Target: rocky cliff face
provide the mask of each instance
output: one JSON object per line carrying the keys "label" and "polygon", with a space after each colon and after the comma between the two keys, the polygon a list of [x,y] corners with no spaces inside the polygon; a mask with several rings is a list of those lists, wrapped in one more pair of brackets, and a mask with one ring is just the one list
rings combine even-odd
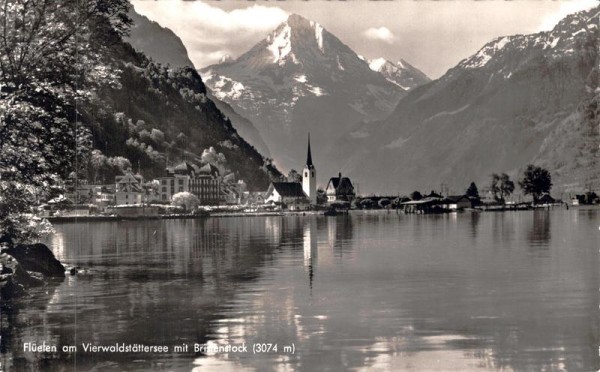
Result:
{"label": "rocky cliff face", "polygon": [[550,32],[500,37],[483,46],[477,53],[462,61],[439,79],[411,91],[385,120],[360,126],[341,141],[353,150],[343,153],[347,159],[344,169],[346,174],[354,175],[364,190],[398,192],[408,192],[417,188],[428,190],[446,182],[454,192],[463,192],[471,181],[487,184],[490,172],[507,172],[515,178],[531,162],[547,167],[551,171],[557,191],[581,189],[591,182],[599,186],[598,163],[598,44],[599,36],[598,26],[599,8],[567,16]]}

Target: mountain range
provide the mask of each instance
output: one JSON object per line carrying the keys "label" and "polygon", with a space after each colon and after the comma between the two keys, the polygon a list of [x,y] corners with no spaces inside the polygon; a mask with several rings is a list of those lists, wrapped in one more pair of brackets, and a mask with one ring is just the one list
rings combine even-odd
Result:
{"label": "mountain range", "polygon": [[580,190],[599,180],[598,149],[600,144],[598,133],[598,52],[599,42],[598,19],[599,7],[592,10],[569,15],[557,24],[553,30],[534,34],[499,37],[484,45],[478,52],[462,61],[437,80],[416,88],[401,100],[389,117],[382,121],[365,124],[338,142],[337,147],[346,146],[344,170],[367,190],[385,192],[409,192],[414,189],[438,190],[442,182],[455,192],[463,192],[472,180],[486,186],[492,172],[506,172],[516,179],[529,162],[546,167],[551,171],[556,191]]}
{"label": "mountain range", "polygon": [[453,192],[461,193],[472,180],[485,189],[491,173],[506,172],[515,180],[529,162],[549,168],[557,191],[579,191],[600,181],[598,121],[598,7],[592,10],[567,16],[553,30],[529,35],[517,35],[495,38],[434,81],[405,61],[391,62],[384,59],[365,60],[318,24],[297,15],[291,16],[264,39],[238,58],[224,57],[219,63],[199,70],[214,98],[230,105],[231,109],[250,119],[265,140],[276,163],[288,168],[301,168],[304,160],[306,135],[310,131],[313,144],[313,157],[320,172],[320,185],[340,170],[358,184],[362,192],[408,193],[416,188],[425,191],[439,188],[442,183]]}
{"label": "mountain range", "polygon": [[338,174],[342,161],[331,144],[363,122],[385,118],[410,88],[427,79],[424,75],[414,68],[406,69],[399,67],[387,77],[381,73],[370,68],[368,62],[361,58],[350,48],[316,22],[308,20],[297,14],[292,14],[270,34],[236,59],[229,58],[200,70],[201,75],[214,96],[228,103],[237,111],[254,122],[270,149],[276,164],[286,169],[303,167],[306,148],[306,137],[310,131],[315,161],[324,175]]}

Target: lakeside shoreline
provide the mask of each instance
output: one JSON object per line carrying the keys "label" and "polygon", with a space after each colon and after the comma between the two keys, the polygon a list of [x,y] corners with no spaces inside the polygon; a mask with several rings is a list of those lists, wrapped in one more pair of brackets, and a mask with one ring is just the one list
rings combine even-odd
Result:
{"label": "lakeside shoreline", "polygon": [[[52,223],[62,223],[107,222],[147,220],[174,219],[201,219],[213,217],[255,217],[278,216],[295,216],[318,215],[325,215],[325,210],[317,210],[315,211],[288,211],[254,212],[219,212],[207,214],[192,215],[186,214],[176,214],[168,215],[128,217],[120,216],[97,216],[93,215],[87,216],[61,216],[43,217]],[[446,211],[443,213],[470,213],[493,212],[509,212],[529,210],[553,209],[564,208],[564,205],[552,205],[550,206],[539,206],[527,208],[471,208],[467,210],[453,211]],[[347,211],[351,214],[362,213],[382,213],[409,214],[397,209],[357,209]],[[579,206],[569,206],[568,208],[583,210],[600,208],[600,205],[583,205]]]}

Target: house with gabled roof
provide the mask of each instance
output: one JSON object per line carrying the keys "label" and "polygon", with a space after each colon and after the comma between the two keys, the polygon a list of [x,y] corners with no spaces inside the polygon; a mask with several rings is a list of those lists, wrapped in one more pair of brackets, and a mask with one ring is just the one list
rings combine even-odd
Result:
{"label": "house with gabled roof", "polygon": [[308,196],[306,194],[303,189],[303,185],[298,182],[272,182],[269,187],[265,195],[265,203],[273,203],[285,205],[289,210],[303,210],[308,208],[309,204]]}
{"label": "house with gabled roof", "polygon": [[141,204],[144,192],[143,187],[143,178],[140,174],[135,175],[130,172],[126,174],[115,178],[116,190],[115,196],[117,205],[126,205]]}
{"label": "house with gabled roof", "polygon": [[465,195],[450,195],[442,200],[444,207],[449,210],[461,210],[467,208],[472,208],[472,202],[470,198]]}
{"label": "house with gabled roof", "polygon": [[328,202],[342,201],[346,201],[350,202],[356,197],[356,193],[353,185],[351,181],[348,177],[342,177],[341,171],[337,177],[331,177],[329,181],[325,190]]}

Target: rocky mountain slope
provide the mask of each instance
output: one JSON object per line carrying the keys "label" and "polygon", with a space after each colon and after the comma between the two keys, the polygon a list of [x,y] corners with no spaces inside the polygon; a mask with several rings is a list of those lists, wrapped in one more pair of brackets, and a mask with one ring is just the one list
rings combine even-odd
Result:
{"label": "rocky mountain slope", "polygon": [[598,94],[599,7],[592,10],[567,16],[551,31],[528,35],[517,35],[496,38],[485,45],[475,54],[462,61],[439,79],[411,91],[385,120],[361,126],[340,141],[337,147],[351,148],[342,154],[348,159],[342,171],[354,177],[364,191],[410,192],[415,189],[427,190],[436,189],[443,183],[456,192],[463,192],[471,181],[486,186],[491,172],[506,172],[516,178],[529,162],[544,166],[551,171],[557,192],[582,189],[591,183],[600,186],[598,155],[599,141]]}
{"label": "rocky mountain slope", "polygon": [[194,66],[188,56],[187,50],[181,40],[170,29],[162,27],[157,23],[138,13],[131,7],[128,15],[129,15],[133,23],[130,29],[130,35],[125,40],[131,44],[136,49],[144,53],[155,61],[164,65],[168,64],[174,68],[192,67]]}
{"label": "rocky mountain slope", "polygon": [[106,58],[110,60],[114,70],[119,76],[118,84],[107,86],[99,91],[92,104],[81,108],[82,121],[91,131],[91,142],[96,150],[91,155],[80,161],[88,163],[90,180],[98,182],[115,182],[107,175],[115,165],[130,163],[135,172],[139,169],[146,179],[163,175],[166,165],[186,160],[198,163],[215,160],[219,168],[225,172],[234,174],[235,178],[245,180],[251,190],[265,190],[272,179],[278,179],[281,175],[277,169],[239,135],[229,120],[208,97],[205,85],[195,69],[191,67],[172,69],[148,59],[143,53],[135,51],[131,45],[119,39],[115,39]]}
{"label": "rocky mountain slope", "polygon": [[[369,68],[368,64],[347,46],[317,23],[296,15],[292,15],[263,40],[235,60],[225,60],[221,63],[203,68],[201,73],[213,95],[229,104],[237,111],[255,123],[268,145],[277,164],[287,168],[301,168],[304,163],[307,132],[311,132],[314,159],[321,175],[337,174],[341,164],[336,152],[331,152],[331,144],[350,131],[362,120],[382,119],[389,114],[401,97],[406,94],[404,90]],[[326,178],[319,181],[325,183]]]}
{"label": "rocky mountain slope", "polygon": [[382,58],[372,60],[368,61],[369,66],[372,70],[380,73],[389,81],[397,85],[403,90],[408,91],[431,81],[429,77],[419,70],[404,60],[400,60],[394,63]]}
{"label": "rocky mountain slope", "polygon": [[[157,23],[140,14],[136,13],[132,6],[129,13],[133,23],[129,36],[126,40],[137,50],[142,52],[155,61],[164,65],[169,64],[172,68],[194,67],[189,57],[186,49],[180,38],[170,29],[162,27]],[[225,114],[242,137],[257,149],[262,154],[266,156],[271,156],[270,151],[264,140],[252,122],[235,111],[231,106],[226,103],[221,101],[209,93],[209,97],[215,104],[219,110]]]}

